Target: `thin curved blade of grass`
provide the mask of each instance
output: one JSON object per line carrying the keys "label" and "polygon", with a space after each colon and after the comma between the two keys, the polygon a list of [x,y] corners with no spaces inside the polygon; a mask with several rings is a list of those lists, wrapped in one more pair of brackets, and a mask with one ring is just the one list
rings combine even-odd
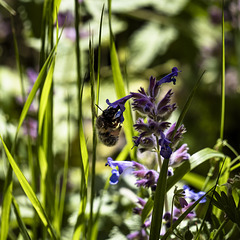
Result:
{"label": "thin curved blade of grass", "polygon": [[28,233],[27,229],[21,217],[21,216],[20,212],[19,207],[14,197],[13,197],[12,201],[13,207],[15,213],[19,228],[22,234],[23,239],[25,240],[29,240],[31,239],[29,234]]}
{"label": "thin curved blade of grass", "polygon": [[45,72],[46,72],[49,65],[53,58],[53,56],[56,50],[56,46],[55,46],[50,53],[39,74],[36,81],[33,86],[31,92],[30,92],[28,97],[25,103],[22,111],[20,117],[16,133],[15,138],[16,139],[21,126],[26,116],[30,106],[33,100],[40,85],[44,80],[45,78]]}
{"label": "thin curved blade of grass", "polygon": [[62,0],[54,0],[53,3],[53,11],[52,12],[53,16],[52,14],[53,20],[53,22],[55,22],[57,18],[57,15],[61,1]]}
{"label": "thin curved blade of grass", "polygon": [[[182,179],[184,175],[192,170],[199,165],[212,158],[225,158],[225,155],[215,150],[209,148],[205,148],[196,153],[192,155],[188,161],[183,162],[180,166],[175,169],[174,173],[175,174],[167,179],[167,184],[166,191],[169,191],[176,183]],[[142,221],[145,221],[147,216],[149,215],[152,210],[153,206],[153,201],[150,201],[148,205],[145,205],[144,210],[143,208],[144,217],[142,217]]]}
{"label": "thin curved blade of grass", "polygon": [[78,213],[77,222],[76,222],[73,235],[72,240],[77,240],[81,239],[81,233],[83,236],[83,232],[84,224],[86,224],[85,213],[86,205],[87,201],[86,197],[82,199],[81,200],[80,205]]}
{"label": "thin curved blade of grass", "polygon": [[[108,0],[109,21],[109,25],[110,43],[110,55],[113,78],[113,81],[115,86],[115,90],[118,98],[122,98],[126,96],[126,95],[123,78],[122,76],[115,44],[111,26],[111,0]],[[126,134],[127,143],[131,157],[134,159],[134,151],[131,151],[133,144],[132,140],[133,136],[133,121],[132,117],[129,103],[125,104],[126,109],[124,115],[125,120],[123,124],[124,128],[125,136]]]}
{"label": "thin curved blade of grass", "polygon": [[186,217],[197,205],[204,197],[214,189],[214,187],[212,188],[205,194],[196,201],[177,219],[167,231],[161,239],[164,240],[168,238],[168,237],[176,228]]}
{"label": "thin curved blade of grass", "polygon": [[176,124],[176,126],[174,132],[172,136],[174,136],[177,130],[181,124],[190,106],[197,89],[198,89],[199,86],[202,78],[205,72],[205,70],[195,84],[185,104]]}
{"label": "thin curved blade of grass", "polygon": [[[104,5],[103,5],[101,14],[99,30],[99,34],[98,51],[98,62],[97,77],[97,81],[96,98],[96,104],[99,105],[99,100],[100,84],[100,75],[101,59],[101,42],[102,30],[102,26],[104,10]],[[98,108],[96,108],[96,112],[98,115]]]}
{"label": "thin curved blade of grass", "polygon": [[9,225],[10,210],[12,199],[12,189],[13,185],[12,176],[12,168],[10,164],[8,167],[7,176],[5,179],[3,195],[2,211],[1,220],[1,224],[0,239],[2,240],[6,240],[8,235]]}
{"label": "thin curved blade of grass", "polygon": [[93,36],[89,41],[89,57],[90,75],[91,95],[91,102],[92,122],[92,142],[93,140],[92,149],[92,158],[91,177],[91,186],[90,205],[90,212],[88,228],[88,239],[94,239],[92,238],[93,218],[93,208],[95,192],[95,178],[96,156],[97,139],[95,121],[96,123],[95,100],[95,84],[94,65],[94,50],[92,45],[93,41]]}
{"label": "thin curved blade of grass", "polygon": [[6,9],[11,15],[16,15],[16,11],[9,5],[5,2],[7,1],[0,0],[0,5],[2,5],[2,7]]}
{"label": "thin curved blade of grass", "polygon": [[49,96],[52,84],[53,79],[53,75],[55,63],[55,56],[53,60],[54,61],[52,61],[47,75],[44,83],[42,91],[40,100],[39,109],[38,119],[39,125],[38,129],[39,135],[41,134],[43,121],[47,105],[49,98]]}
{"label": "thin curved blade of grass", "polygon": [[19,182],[25,193],[31,202],[43,224],[49,233],[52,239],[57,239],[54,228],[52,227],[51,223],[48,218],[41,204],[38,199],[27,180],[21,171],[10,153],[1,136],[0,136],[3,146],[9,162],[10,163],[15,174]]}
{"label": "thin curved blade of grass", "polygon": [[[67,100],[68,98],[67,105],[68,110],[67,115],[67,145],[65,158],[64,165],[62,181],[59,177],[59,182],[58,187],[59,185],[59,192],[60,198],[59,207],[57,203],[55,208],[57,213],[55,219],[54,217],[57,226],[56,228],[58,232],[59,237],[60,236],[64,210],[65,199],[67,187],[68,176],[68,172],[70,155],[70,102],[69,95],[67,95]],[[61,188],[61,192],[60,190],[60,186],[62,186]]]}
{"label": "thin curved blade of grass", "polygon": [[40,165],[39,163],[40,168],[41,178],[41,196],[43,207],[45,207],[46,195],[46,191],[47,187],[45,183],[47,182],[46,179],[47,178],[48,164],[45,153],[43,147],[44,146],[39,145],[38,151],[39,159]]}

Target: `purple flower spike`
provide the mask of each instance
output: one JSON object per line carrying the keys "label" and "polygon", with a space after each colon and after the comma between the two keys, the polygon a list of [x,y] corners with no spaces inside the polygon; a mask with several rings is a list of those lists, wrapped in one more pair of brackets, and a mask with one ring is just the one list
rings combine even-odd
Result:
{"label": "purple flower spike", "polygon": [[178,67],[173,67],[172,69],[172,73],[169,74],[164,77],[157,82],[157,85],[161,85],[163,83],[169,82],[173,82],[174,86],[176,84],[176,80],[175,77],[179,75],[177,74],[182,71],[180,71],[176,68]]}
{"label": "purple flower spike", "polygon": [[112,103],[111,104],[108,98],[106,101],[106,102],[109,106],[113,108],[117,108],[120,109],[119,113],[118,113],[120,118],[120,122],[121,124],[124,120],[123,113],[125,110],[125,106],[124,106],[127,100],[128,100],[133,97],[131,96],[133,95],[128,95],[124,97]]}
{"label": "purple flower spike", "polygon": [[117,169],[113,169],[112,172],[112,174],[109,180],[110,180],[110,184],[113,185],[114,185],[118,183],[120,174],[119,173]]}
{"label": "purple flower spike", "polygon": [[[183,188],[185,193],[185,197],[193,200],[196,201],[201,197],[206,194],[204,193],[206,192],[201,191],[197,193],[196,193],[192,190],[186,185],[184,185]],[[204,198],[199,202],[202,203],[206,202],[206,198]]]}
{"label": "purple flower spike", "polygon": [[113,170],[112,169],[112,174],[110,178],[110,184],[114,185],[118,183],[120,175],[124,173],[125,174],[129,173],[130,174],[134,172],[134,168],[136,168],[140,170],[145,170],[146,173],[145,167],[141,164],[134,161],[115,161],[110,157],[108,157],[107,162],[105,165],[106,166],[110,166]]}
{"label": "purple flower spike", "polygon": [[170,166],[174,166],[175,167],[179,165],[182,161],[187,160],[190,158],[190,154],[187,152],[189,149],[187,145],[188,144],[183,144],[179,149],[173,152],[170,158],[169,166],[170,164]]}
{"label": "purple flower spike", "polygon": [[162,132],[161,133],[161,140],[160,138],[159,143],[161,147],[160,153],[162,157],[164,157],[166,159],[170,158],[171,154],[172,154],[172,150],[169,146],[169,144],[172,142],[168,140]]}
{"label": "purple flower spike", "polygon": [[119,174],[121,174],[127,169],[133,169],[133,161],[115,161],[110,157],[108,157],[107,162],[105,165],[106,166],[108,165],[109,166],[113,169],[116,169],[114,168],[118,167]]}

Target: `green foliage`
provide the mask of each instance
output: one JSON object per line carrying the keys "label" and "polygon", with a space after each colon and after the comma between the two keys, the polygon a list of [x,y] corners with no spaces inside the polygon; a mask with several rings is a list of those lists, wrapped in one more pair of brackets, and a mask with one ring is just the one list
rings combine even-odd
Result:
{"label": "green foliage", "polygon": [[[240,220],[239,203],[239,177],[236,173],[240,167],[238,150],[239,128],[238,117],[240,56],[239,45],[239,30],[236,26],[236,17],[232,11],[236,7],[234,2],[227,2],[220,7],[209,1],[167,0],[158,1],[154,0],[70,1],[66,0],[46,1],[21,0],[8,3],[0,0],[2,11],[0,17],[0,128],[2,147],[0,151],[0,211],[1,224],[0,239],[100,239],[125,239],[128,234],[139,230],[148,220],[152,219],[151,231],[146,227],[146,233],[150,239],[159,239],[160,228],[163,235],[161,239],[177,238],[190,239],[203,235],[210,239],[229,239],[239,235]],[[117,161],[128,160],[138,161],[150,168],[158,169],[155,165],[156,152],[141,155],[131,140],[134,135],[133,124],[140,114],[131,111],[129,102],[126,104],[125,119],[118,144],[112,148],[108,148],[97,142],[95,123],[98,112],[95,103],[105,110],[106,98],[113,102],[142,87],[146,88],[148,79],[152,74],[157,80],[170,71],[173,66],[177,66],[182,72],[178,76],[176,86],[172,86],[178,110],[171,120],[176,121],[179,127],[183,122],[187,130],[184,140],[188,144],[191,157],[175,168],[173,176],[167,177],[168,163],[165,159],[158,181],[156,191],[135,187],[133,177],[123,173],[117,186],[109,185],[110,168],[104,168],[107,157],[111,157]],[[193,203],[169,228],[165,230],[166,220],[162,218],[167,208],[166,203],[172,201],[173,189],[176,185],[182,189],[182,184],[189,184],[197,190],[209,191],[206,195],[210,200],[205,204],[198,204],[203,197]],[[132,216],[132,210],[139,201],[139,196],[147,203],[140,208],[141,216]],[[34,69],[37,75],[34,84],[29,81],[27,73],[29,68]],[[209,197],[217,178],[219,186],[225,185],[227,190],[217,187],[212,199]],[[31,120],[35,121],[37,138],[32,135]],[[186,218],[190,212],[196,210],[197,215],[192,221]],[[204,214],[211,210],[211,218],[205,221]],[[164,85],[161,90],[161,94],[165,94],[166,89]],[[64,15],[62,22],[59,13]]]}
{"label": "green foliage", "polygon": [[212,203],[218,208],[222,210],[226,215],[227,218],[231,219],[232,222],[237,224],[240,228],[240,207],[239,200],[237,204],[236,204],[232,195],[228,195],[223,191],[221,191],[220,194],[216,192],[214,192],[214,197],[216,197],[212,199]]}

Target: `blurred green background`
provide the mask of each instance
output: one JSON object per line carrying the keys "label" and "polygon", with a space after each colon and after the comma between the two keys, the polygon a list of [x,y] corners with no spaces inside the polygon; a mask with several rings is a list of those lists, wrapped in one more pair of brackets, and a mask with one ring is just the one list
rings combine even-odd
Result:
{"label": "blurred green background", "polygon": [[[159,79],[170,72],[173,66],[182,71],[177,79],[177,84],[173,86],[167,85],[162,88],[163,92],[172,87],[175,94],[173,100],[178,104],[178,109],[173,117],[173,121],[177,119],[195,83],[199,78],[203,71],[206,71],[190,108],[184,120],[184,124],[187,130],[183,140],[189,145],[191,154],[205,147],[213,147],[219,137],[221,106],[221,8],[219,1],[199,0],[112,0],[112,27],[127,92],[136,91],[141,86],[148,87],[148,80],[151,75]],[[58,19],[60,28],[64,25],[63,33],[58,46],[54,78],[54,153],[56,170],[62,168],[65,156],[67,133],[67,96],[69,93],[71,104],[71,130],[70,187],[74,198],[74,193],[78,188],[77,180],[74,176],[78,171],[79,164],[77,122],[76,58],[75,54],[74,1],[62,0],[60,6]],[[107,5],[107,1],[95,0],[82,0],[80,4],[80,14],[81,18],[79,23],[81,56],[81,74],[85,82],[83,98],[83,106],[84,128],[88,146],[92,144],[90,100],[89,67],[89,37],[93,37],[95,53],[95,70],[97,70],[97,61],[99,26],[102,8],[105,3],[102,31],[100,81],[101,81],[99,106],[103,109],[107,108],[106,97],[112,102],[116,100],[112,77],[109,50],[109,37]],[[0,5],[0,132],[5,138],[7,143],[11,145],[22,108],[20,78],[16,64],[10,14]],[[240,118],[239,73],[240,54],[239,15],[240,11],[238,1],[229,1],[225,0],[226,87],[226,106],[224,138],[239,152],[240,129],[239,122]],[[13,19],[24,77],[24,86],[26,94],[31,88],[31,81],[39,71],[39,55],[41,44],[40,38],[42,20],[43,0],[8,0],[7,3],[17,12]],[[115,147],[111,148],[98,144],[97,163],[96,167],[98,176],[105,176],[97,181],[97,191],[103,188],[104,180],[108,177],[104,165],[108,156],[115,157],[122,149],[125,143],[124,135],[122,131],[120,141]],[[17,160],[24,166],[27,154],[26,145],[26,137],[23,130],[16,150]],[[29,115],[33,119],[37,119],[36,111],[38,104],[37,98]],[[6,162],[1,161],[1,191],[5,172]],[[208,172],[208,166],[200,171]],[[36,143],[33,137],[33,148]]]}

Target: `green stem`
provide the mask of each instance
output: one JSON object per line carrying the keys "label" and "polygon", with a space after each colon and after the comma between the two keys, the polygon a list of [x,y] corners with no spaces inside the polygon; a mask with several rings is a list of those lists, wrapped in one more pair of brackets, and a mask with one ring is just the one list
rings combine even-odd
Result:
{"label": "green stem", "polygon": [[206,180],[205,179],[204,185],[202,189],[202,191],[206,191],[206,188],[210,180],[213,175],[215,168],[215,167],[216,166],[212,165],[208,172]]}
{"label": "green stem", "polygon": [[[160,148],[158,140],[158,138],[156,135],[157,149],[157,156],[159,157],[157,157],[159,168],[160,169],[159,172],[161,172],[162,166],[162,159],[160,153]],[[165,198],[165,202],[164,200],[165,208],[166,213],[168,210],[168,202],[167,193],[166,191]]]}
{"label": "green stem", "polygon": [[214,240],[218,239],[218,236],[229,220],[227,217],[221,224],[217,231],[216,232],[212,240]]}
{"label": "green stem", "polygon": [[221,99],[222,97],[221,106],[221,117],[220,134],[220,139],[223,140],[224,127],[225,109],[225,44],[224,27],[224,0],[222,0],[222,73],[221,90]]}

